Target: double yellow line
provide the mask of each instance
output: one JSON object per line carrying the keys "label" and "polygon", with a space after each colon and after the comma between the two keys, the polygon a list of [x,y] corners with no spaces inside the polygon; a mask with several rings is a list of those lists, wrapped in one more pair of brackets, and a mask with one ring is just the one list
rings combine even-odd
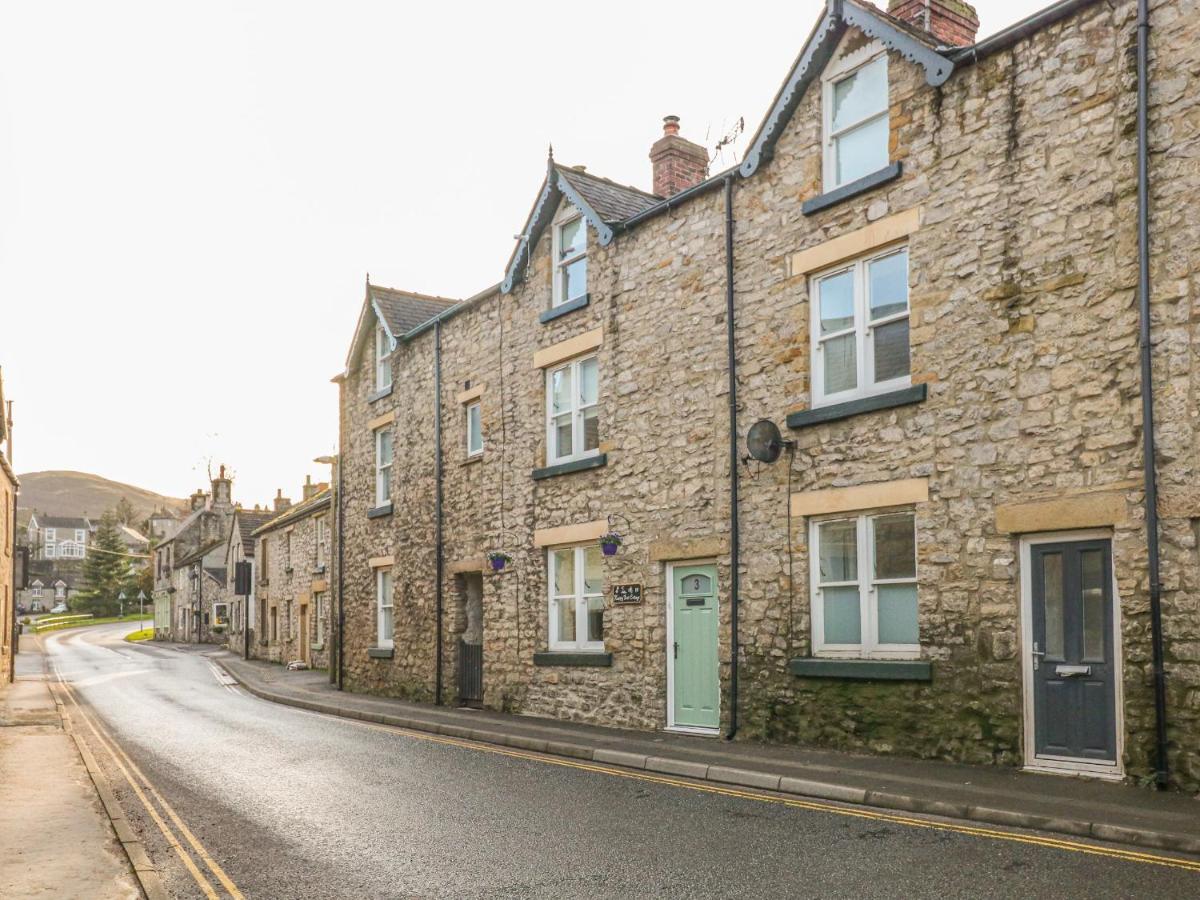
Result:
{"label": "double yellow line", "polygon": [[[87,726],[101,748],[105,751],[162,834],[167,843],[175,852],[204,895],[211,900],[219,900],[220,895],[175,833],[178,832],[215,879],[233,900],[245,900],[243,894],[188,827],[174,809],[153,786],[147,777],[96,719],[85,712],[73,689],[56,669],[57,684],[51,682],[51,689],[57,688],[71,705],[81,721]],[[74,714],[68,710],[67,714],[70,718]]]}
{"label": "double yellow line", "polygon": [[705,793],[906,826],[942,831],[1093,855],[1131,862],[1176,868],[1200,873],[1200,861],[1099,845],[1048,836],[1021,833],[934,819],[928,819],[757,792],[693,781],[636,770],[555,757],[403,729],[300,710],[309,714],[424,741],[606,775],[653,783]]}

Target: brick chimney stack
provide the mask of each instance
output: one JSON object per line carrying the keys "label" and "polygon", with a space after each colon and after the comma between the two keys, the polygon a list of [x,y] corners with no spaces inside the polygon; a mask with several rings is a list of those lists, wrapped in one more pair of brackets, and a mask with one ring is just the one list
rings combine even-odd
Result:
{"label": "brick chimney stack", "polygon": [[311,475],[306,475],[306,481],[302,488],[302,499],[306,501],[317,494],[320,490],[320,486],[312,484]]}
{"label": "brick chimney stack", "polygon": [[708,155],[705,149],[679,135],[679,116],[666,116],[663,120],[663,136],[654,143],[650,151],[653,173],[653,193],[663,197],[670,197],[705,180],[708,176]]}
{"label": "brick chimney stack", "polygon": [[190,496],[190,510],[193,512],[204,508],[207,503],[207,494],[201,490],[198,490]]}
{"label": "brick chimney stack", "polygon": [[290,508],[291,502],[289,498],[283,497],[281,489],[277,489],[277,494],[273,502],[273,508],[275,512],[280,513]]}
{"label": "brick chimney stack", "polygon": [[978,16],[973,6],[962,0],[889,0],[888,13],[929,33],[941,44],[948,46],[967,46],[974,43],[979,26]]}
{"label": "brick chimney stack", "polygon": [[227,509],[232,507],[231,492],[231,480],[225,476],[225,466],[221,465],[219,469],[219,475],[211,481],[213,504],[213,509]]}

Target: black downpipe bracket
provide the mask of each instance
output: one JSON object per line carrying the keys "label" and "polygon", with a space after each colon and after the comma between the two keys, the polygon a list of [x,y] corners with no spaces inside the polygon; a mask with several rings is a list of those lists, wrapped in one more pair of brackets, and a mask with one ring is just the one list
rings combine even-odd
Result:
{"label": "black downpipe bracket", "polygon": [[725,740],[732,740],[738,732],[739,616],[740,559],[739,522],[739,481],[736,353],[735,340],[734,303],[733,178],[732,174],[726,176],[724,183],[725,223],[726,315],[729,415],[730,517],[731,541],[730,545],[731,571],[730,624],[731,630],[730,665],[730,713]]}
{"label": "black downpipe bracket", "polygon": [[1156,784],[1159,789],[1167,788],[1169,781],[1166,691],[1162,623],[1158,510],[1153,400],[1149,249],[1149,177],[1148,96],[1149,64],[1148,60],[1149,22],[1148,0],[1139,0],[1137,24],[1137,204],[1141,387],[1146,524],[1149,577],[1153,677],[1156,735]]}
{"label": "black downpipe bracket", "polygon": [[436,486],[435,509],[435,594],[436,637],[435,660],[436,669],[435,682],[435,705],[443,705],[443,592],[444,570],[443,529],[443,458],[442,435],[442,382],[441,359],[441,318],[435,321],[435,480]]}

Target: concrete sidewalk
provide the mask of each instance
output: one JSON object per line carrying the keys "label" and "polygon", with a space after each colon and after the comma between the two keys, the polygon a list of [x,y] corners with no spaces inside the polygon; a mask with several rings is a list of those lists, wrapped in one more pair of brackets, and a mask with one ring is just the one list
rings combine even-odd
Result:
{"label": "concrete sidewalk", "polygon": [[486,711],[448,708],[336,691],[322,671],[287,671],[277,664],[243,659],[224,651],[213,656],[245,689],[262,698],[308,710],[518,748],[733,785],[778,791],[814,798],[1053,832],[1200,855],[1200,798],[1098,781],[1023,773],[1010,768],[969,766],[931,761],[859,755],[674,734],[604,728]]}
{"label": "concrete sidewalk", "polygon": [[17,678],[13,685],[0,686],[0,897],[27,898],[141,898],[143,894],[95,783],[50,691],[35,641],[26,635],[17,658]]}

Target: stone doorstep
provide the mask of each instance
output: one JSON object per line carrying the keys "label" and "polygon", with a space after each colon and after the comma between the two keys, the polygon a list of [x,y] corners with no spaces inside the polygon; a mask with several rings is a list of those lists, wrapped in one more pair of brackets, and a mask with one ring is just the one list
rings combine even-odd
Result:
{"label": "stone doorstep", "polygon": [[267,691],[245,679],[218,657],[213,660],[254,696],[268,701],[327,714],[481,742],[723,784],[774,791],[821,800],[980,822],[993,825],[1036,830],[1200,855],[1200,837],[1071,818],[1061,818],[971,804],[954,803],[891,791],[877,791],[753,770],[660,756],[651,756],[555,740],[546,740],[494,730],[477,729],[409,716],[396,716],[311,701]]}

